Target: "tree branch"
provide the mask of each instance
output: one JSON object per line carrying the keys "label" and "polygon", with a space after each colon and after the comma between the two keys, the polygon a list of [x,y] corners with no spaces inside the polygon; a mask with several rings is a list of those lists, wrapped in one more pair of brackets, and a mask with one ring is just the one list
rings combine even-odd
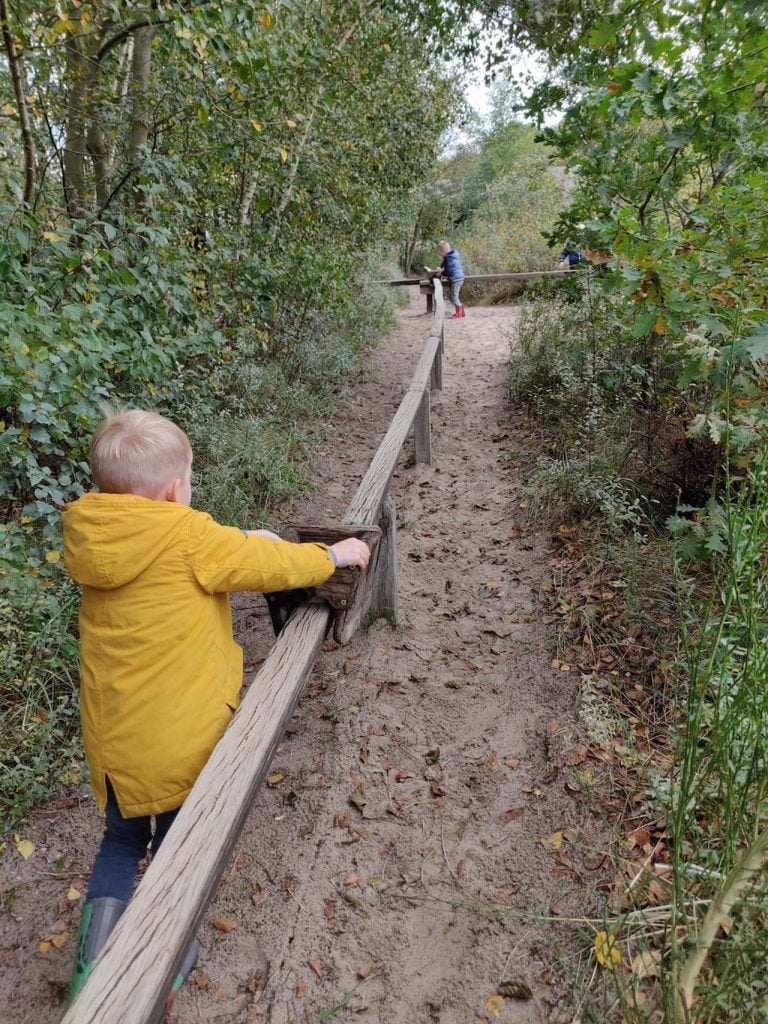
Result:
{"label": "tree branch", "polygon": [[154,18],[150,16],[146,16],[131,23],[123,27],[109,39],[104,42],[96,53],[92,58],[95,63],[100,63],[103,58],[116,46],[122,41],[141,28],[149,28],[170,23],[168,18]]}

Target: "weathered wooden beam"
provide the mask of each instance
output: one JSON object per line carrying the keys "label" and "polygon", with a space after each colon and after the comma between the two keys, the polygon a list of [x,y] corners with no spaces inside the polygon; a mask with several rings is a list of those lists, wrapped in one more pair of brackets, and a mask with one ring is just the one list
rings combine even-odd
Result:
{"label": "weathered wooden beam", "polygon": [[[550,276],[557,277],[573,276],[574,273],[582,273],[589,272],[590,267],[585,267],[574,272],[567,269],[559,270],[519,272],[483,275],[469,275],[464,278],[464,283],[488,283],[517,280],[527,280]],[[422,286],[421,290],[425,291],[424,286],[430,284],[426,278],[408,278],[371,282],[375,284],[392,287],[405,286]],[[449,287],[449,281],[443,281],[444,287]]]}
{"label": "weathered wooden beam", "polygon": [[349,509],[341,522],[366,523],[376,523],[379,518],[379,508],[389,488],[389,484],[402,448],[412,428],[430,373],[435,354],[440,344],[444,313],[444,300],[439,288],[435,294],[436,311],[428,338],[410,385],[373,459],[360,484]]}

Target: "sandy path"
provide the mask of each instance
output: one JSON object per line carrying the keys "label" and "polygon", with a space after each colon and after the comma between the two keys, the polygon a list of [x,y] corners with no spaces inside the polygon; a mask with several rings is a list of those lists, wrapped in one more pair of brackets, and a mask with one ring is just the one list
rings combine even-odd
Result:
{"label": "sandy path", "polygon": [[[516,498],[527,459],[524,424],[510,413],[504,384],[514,309],[472,309],[465,320],[447,323],[443,394],[433,398],[433,466],[413,466],[406,456],[392,483],[398,514],[401,624],[394,630],[382,620],[342,650],[329,643],[272,768],[276,783],[260,793],[226,877],[199,932],[203,949],[196,977],[183,988],[170,1017],[173,1024],[205,1022],[307,1024],[329,1019],[397,1024],[458,1024],[482,1020],[545,1021],[563,998],[565,983],[558,956],[573,957],[589,940],[539,917],[593,913],[598,907],[593,874],[585,869],[596,828],[563,786],[569,776],[554,723],[569,724],[576,679],[551,669],[550,635],[535,595],[546,578],[546,544],[515,521]],[[60,952],[36,953],[41,934],[58,920],[75,929],[77,916],[65,895],[90,864],[100,828],[92,806],[57,802],[38,815],[37,854],[24,864],[11,849],[0,860],[4,896],[0,956],[0,1023],[57,1022],[72,955],[71,937]],[[335,423],[329,450],[318,459],[318,491],[293,518],[331,519],[346,507],[402,395],[423,344],[428,322],[416,301],[401,314],[398,327],[371,356],[369,371]],[[263,659],[270,642],[263,599],[245,595],[237,601],[238,631],[253,665]],[[503,981],[529,984],[534,999],[485,1002]],[[561,850],[546,849],[540,839],[567,830]],[[236,927],[223,933],[209,922],[229,918]],[[487,907],[513,907],[517,916],[494,914]],[[67,863],[59,874],[51,867],[60,855]]]}

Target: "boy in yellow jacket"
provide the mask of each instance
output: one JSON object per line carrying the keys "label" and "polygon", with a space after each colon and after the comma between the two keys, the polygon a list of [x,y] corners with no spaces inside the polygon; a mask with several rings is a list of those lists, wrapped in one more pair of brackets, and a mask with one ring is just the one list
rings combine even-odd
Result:
{"label": "boy in yellow jacket", "polygon": [[[93,439],[90,452],[92,476],[99,489],[68,505],[63,514],[65,564],[71,576],[83,587],[80,613],[82,730],[92,787],[107,824],[89,883],[78,940],[78,956],[70,999],[77,994],[131,894],[138,865],[150,846],[155,853],[238,705],[243,675],[242,651],[233,639],[228,592],[242,590],[267,592],[315,586],[327,581],[337,565],[366,567],[370,552],[364,543],[352,537],[332,545],[287,543],[267,531],[246,531],[219,525],[207,514],[190,508],[192,451],[186,435],[172,422],[151,411],[129,410],[104,420]],[[177,983],[191,970],[198,951],[194,942]]]}

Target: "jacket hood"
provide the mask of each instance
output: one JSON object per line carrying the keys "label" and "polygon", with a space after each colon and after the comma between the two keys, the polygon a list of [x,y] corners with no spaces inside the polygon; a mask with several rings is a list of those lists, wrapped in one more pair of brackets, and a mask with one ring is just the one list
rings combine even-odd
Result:
{"label": "jacket hood", "polygon": [[143,572],[188,524],[195,512],[187,506],[171,502],[148,499],[137,495],[94,493],[87,494],[65,507],[62,518],[64,537],[64,557],[66,568],[74,580],[82,585],[110,591],[129,583]]}

